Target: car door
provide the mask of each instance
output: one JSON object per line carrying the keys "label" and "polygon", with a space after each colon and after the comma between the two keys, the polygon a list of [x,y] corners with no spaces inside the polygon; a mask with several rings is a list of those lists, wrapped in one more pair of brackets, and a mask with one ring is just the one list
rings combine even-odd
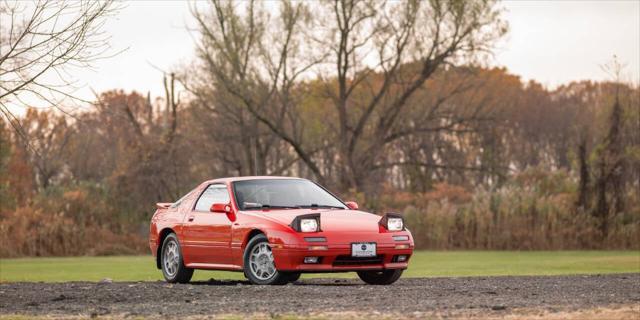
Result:
{"label": "car door", "polygon": [[231,251],[230,247],[231,235],[231,222],[225,213],[216,213],[210,212],[211,205],[215,203],[230,203],[230,198],[226,185],[222,184],[212,184],[204,188],[193,206],[185,216],[185,220],[183,226],[183,234],[185,245],[185,259],[190,263],[217,264],[231,264]]}

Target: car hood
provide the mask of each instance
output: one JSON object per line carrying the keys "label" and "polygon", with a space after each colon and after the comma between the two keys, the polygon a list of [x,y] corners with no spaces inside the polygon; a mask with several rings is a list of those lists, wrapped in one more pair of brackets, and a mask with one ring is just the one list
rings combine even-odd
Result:
{"label": "car hood", "polygon": [[295,217],[302,215],[320,213],[320,223],[322,231],[338,231],[361,232],[378,232],[379,228],[378,223],[382,217],[377,215],[361,211],[355,210],[325,209],[318,209],[314,210],[310,209],[291,209],[287,210],[280,210],[258,211],[257,214],[268,219],[273,220],[285,225],[289,225]]}

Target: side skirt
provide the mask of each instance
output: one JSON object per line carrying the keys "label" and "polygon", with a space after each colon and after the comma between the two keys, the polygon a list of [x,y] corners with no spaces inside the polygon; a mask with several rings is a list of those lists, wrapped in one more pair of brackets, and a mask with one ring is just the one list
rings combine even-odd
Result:
{"label": "side skirt", "polygon": [[243,271],[242,267],[236,265],[224,264],[218,264],[196,263],[191,263],[186,265],[186,267],[196,269],[215,270],[236,271]]}

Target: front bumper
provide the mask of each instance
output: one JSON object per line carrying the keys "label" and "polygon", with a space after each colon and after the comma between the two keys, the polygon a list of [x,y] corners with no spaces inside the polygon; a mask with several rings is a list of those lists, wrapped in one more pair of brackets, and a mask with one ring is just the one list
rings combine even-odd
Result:
{"label": "front bumper", "polygon": [[[408,262],[413,252],[413,245],[408,243],[377,243],[377,256],[368,258],[355,258],[351,257],[351,244],[342,244],[310,243],[303,245],[281,246],[272,246],[275,264],[277,269],[281,271],[310,272],[341,272],[371,270],[400,269],[406,269],[408,266]],[[305,257],[319,257],[319,262],[311,264],[303,262]],[[396,258],[401,255],[407,256],[405,262],[397,262]],[[325,246],[327,248],[319,250],[316,248]]]}

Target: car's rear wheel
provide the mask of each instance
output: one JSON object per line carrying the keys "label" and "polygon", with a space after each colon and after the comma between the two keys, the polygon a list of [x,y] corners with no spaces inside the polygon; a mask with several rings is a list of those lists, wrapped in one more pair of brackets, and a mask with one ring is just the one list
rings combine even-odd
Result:
{"label": "car's rear wheel", "polygon": [[376,285],[388,285],[393,283],[397,281],[401,276],[404,270],[398,269],[394,270],[372,271],[361,271],[357,273],[360,279],[369,284]]}
{"label": "car's rear wheel", "polygon": [[179,242],[175,234],[171,233],[164,239],[161,254],[161,264],[163,276],[168,283],[188,283],[192,277],[194,270],[184,266],[183,258]]}
{"label": "car's rear wheel", "polygon": [[289,274],[277,271],[272,252],[266,236],[262,234],[259,234],[251,239],[247,245],[244,254],[244,273],[251,283],[262,285],[279,285],[289,283]]}

